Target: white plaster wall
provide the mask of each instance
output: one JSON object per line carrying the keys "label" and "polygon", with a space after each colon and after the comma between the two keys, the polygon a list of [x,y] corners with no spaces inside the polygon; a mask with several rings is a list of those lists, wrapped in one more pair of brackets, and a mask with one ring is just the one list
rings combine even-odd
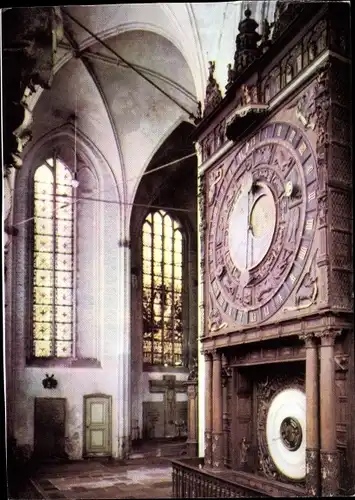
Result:
{"label": "white plaster wall", "polygon": [[[126,299],[130,264],[127,242],[122,245],[122,237],[125,233],[124,215],[121,211],[115,179],[103,156],[80,132],[78,150],[83,158],[90,162],[98,178],[99,189],[111,192],[111,199],[117,203],[105,204],[99,203],[95,208],[96,224],[95,229],[97,238],[88,237],[82,258],[87,258],[92,272],[89,295],[82,295],[77,307],[93,321],[87,321],[86,328],[79,328],[80,343],[85,352],[96,353],[96,357],[101,366],[88,368],[48,366],[44,368],[36,366],[26,366],[25,357],[27,340],[32,331],[28,322],[30,303],[30,277],[27,272],[29,231],[30,226],[22,223],[28,216],[29,205],[28,188],[31,169],[52,153],[54,147],[69,158],[73,145],[74,131],[70,129],[55,132],[44,140],[32,145],[25,158],[24,165],[17,177],[15,189],[14,223],[18,225],[19,232],[14,249],[13,281],[14,285],[12,299],[14,312],[11,324],[14,352],[12,373],[15,393],[14,432],[20,446],[26,445],[32,450],[34,433],[34,397],[65,397],[67,401],[66,435],[69,458],[76,459],[82,458],[83,442],[83,395],[100,392],[112,396],[112,456],[123,457],[127,449],[130,420],[129,396],[130,384],[128,367],[130,360],[129,293]],[[58,388],[51,391],[43,389],[42,380],[46,373],[53,374],[58,381]]]}

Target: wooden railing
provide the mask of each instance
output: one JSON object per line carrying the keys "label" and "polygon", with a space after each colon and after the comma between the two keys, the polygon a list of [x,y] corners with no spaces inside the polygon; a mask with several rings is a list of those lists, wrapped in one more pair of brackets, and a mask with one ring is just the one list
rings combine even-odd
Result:
{"label": "wooden railing", "polygon": [[298,497],[305,496],[305,491],[299,487],[284,483],[275,482],[257,475],[238,471],[227,470],[215,472],[204,469],[203,459],[194,458],[177,461],[172,461],[172,468],[173,498],[236,498],[241,497],[245,498],[256,497],[262,498],[273,497]]}

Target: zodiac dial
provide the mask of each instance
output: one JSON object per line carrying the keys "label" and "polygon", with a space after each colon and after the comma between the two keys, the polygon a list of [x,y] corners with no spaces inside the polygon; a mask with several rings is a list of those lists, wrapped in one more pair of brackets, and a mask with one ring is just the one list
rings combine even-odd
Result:
{"label": "zodiac dial", "polygon": [[307,139],[299,129],[286,123],[269,123],[263,128],[226,162],[227,167],[216,183],[213,169],[209,178],[214,190],[214,201],[209,207],[210,212],[207,236],[210,289],[214,306],[223,315],[240,325],[246,325],[267,320],[283,305],[296,285],[309,254],[314,235],[317,205],[316,194],[317,179],[315,158]]}

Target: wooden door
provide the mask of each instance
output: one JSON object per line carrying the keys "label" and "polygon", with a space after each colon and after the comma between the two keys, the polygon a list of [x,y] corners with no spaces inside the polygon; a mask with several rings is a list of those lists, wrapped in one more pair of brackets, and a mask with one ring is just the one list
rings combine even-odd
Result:
{"label": "wooden door", "polygon": [[111,456],[111,397],[106,395],[98,394],[84,396],[84,420],[85,424],[84,441],[84,452],[86,456]]}
{"label": "wooden door", "polygon": [[66,398],[35,398],[35,411],[34,434],[34,453],[36,457],[41,460],[51,460],[65,457],[65,412]]}

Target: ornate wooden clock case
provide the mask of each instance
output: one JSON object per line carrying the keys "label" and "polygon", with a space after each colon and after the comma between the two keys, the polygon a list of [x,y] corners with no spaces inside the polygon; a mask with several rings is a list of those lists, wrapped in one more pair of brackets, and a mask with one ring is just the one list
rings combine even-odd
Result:
{"label": "ornate wooden clock case", "polygon": [[[260,45],[264,54],[253,60],[252,51],[256,51],[255,23],[246,11],[247,30],[241,27],[234,71],[223,100],[214,77],[212,64],[206,93],[205,112],[195,134],[201,156],[200,167],[201,282],[204,310],[202,340],[206,378],[205,465],[214,470],[232,468],[235,480],[246,481],[273,496],[332,495],[354,488],[355,467],[354,444],[354,363],[352,269],[352,226],[349,88],[350,63],[348,26],[338,23],[345,5],[329,4],[297,5],[292,19],[298,18],[272,40],[265,39]],[[240,60],[245,53],[251,57],[251,64],[243,70]],[[279,4],[280,13],[277,23],[288,19]],[[243,42],[242,38],[248,30],[249,38]]]}

